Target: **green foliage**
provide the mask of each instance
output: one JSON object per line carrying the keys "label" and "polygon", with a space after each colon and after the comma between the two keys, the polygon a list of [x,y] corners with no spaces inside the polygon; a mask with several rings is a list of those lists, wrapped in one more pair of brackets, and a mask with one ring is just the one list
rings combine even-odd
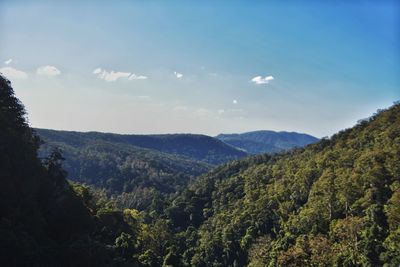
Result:
{"label": "green foliage", "polygon": [[[62,158],[58,150],[54,151],[42,162],[36,155],[40,141],[26,123],[24,107],[16,98],[9,82],[0,75],[0,184],[0,260],[3,266],[69,266],[73,260],[70,256],[81,257],[82,263],[86,261],[101,262],[105,257],[91,258],[98,252],[103,251],[104,247],[91,243],[88,237],[94,225],[90,212],[86,209],[81,200],[74,192],[65,180],[65,172],[61,167]],[[92,254],[88,254],[89,246],[91,246]],[[63,264],[58,264],[59,260]]]}
{"label": "green foliage", "polygon": [[[349,129],[302,149],[297,149],[274,155],[264,155],[233,161],[218,167],[189,184],[186,176],[180,180],[178,173],[191,174],[193,166],[202,167],[186,159],[172,157],[167,155],[134,149],[118,144],[109,144],[107,140],[96,141],[92,144],[74,144],[73,138],[63,145],[68,159],[69,153],[86,158],[66,164],[78,164],[83,173],[92,173],[82,181],[101,184],[97,187],[67,181],[62,156],[59,150],[48,151],[47,156],[39,160],[37,153],[40,141],[26,123],[24,108],[15,97],[9,82],[0,77],[0,205],[0,262],[7,266],[254,266],[399,266],[400,259],[400,104],[398,103]],[[141,199],[145,199],[145,210],[135,209]],[[111,195],[122,192],[121,196]]]}
{"label": "green foliage", "polygon": [[185,191],[172,202],[166,213],[176,231],[180,234],[185,233],[185,229],[197,229],[191,234],[197,238],[181,246],[181,254],[190,259],[182,257],[181,261],[193,266],[242,266],[247,264],[251,266],[361,266],[399,265],[399,229],[400,137],[400,105],[396,104],[392,108],[382,111],[351,129],[346,130],[303,149],[293,150],[279,155],[248,158],[222,166],[197,180]]}
{"label": "green foliage", "polygon": [[[68,171],[68,178],[76,182],[82,183],[93,186],[99,189],[104,189],[109,197],[113,197],[115,206],[120,209],[131,208],[142,210],[148,209],[154,198],[168,198],[184,188],[187,184],[197,176],[206,172],[210,169],[211,165],[174,154],[168,154],[162,151],[152,150],[134,146],[127,141],[125,144],[121,138],[132,138],[136,136],[126,136],[109,134],[65,132],[37,129],[38,133],[45,138],[46,143],[41,146],[40,154],[44,157],[55,147],[61,148],[65,160],[62,166]],[[163,142],[167,142],[170,138],[166,138]]]}
{"label": "green foliage", "polygon": [[128,147],[132,149],[138,149],[142,151],[165,154],[183,159],[189,159],[193,161],[199,161],[207,164],[214,165],[223,163],[246,156],[246,153],[227,144],[215,138],[209,136],[192,134],[176,134],[154,135],[125,135],[106,133],[92,132],[84,133],[80,132],[60,131],[41,129],[36,129],[39,136],[47,142],[59,145],[66,145],[75,148],[82,149],[89,145],[102,144],[115,145],[121,147]]}

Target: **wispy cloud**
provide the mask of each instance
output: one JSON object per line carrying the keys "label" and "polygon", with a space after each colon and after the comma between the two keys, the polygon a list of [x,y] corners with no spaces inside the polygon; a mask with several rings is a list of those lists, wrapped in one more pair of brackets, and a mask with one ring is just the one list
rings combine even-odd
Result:
{"label": "wispy cloud", "polygon": [[128,79],[131,80],[141,80],[148,79],[148,77],[143,75],[141,75],[131,74]]}
{"label": "wispy cloud", "polygon": [[8,78],[13,79],[26,79],[28,76],[26,72],[19,70],[16,69],[11,67],[2,67],[4,68],[0,68],[0,73],[1,73]]}
{"label": "wispy cloud", "polygon": [[38,68],[36,72],[38,75],[47,76],[56,76],[61,74],[61,71],[57,68],[54,66],[46,65],[48,66],[42,66]]}
{"label": "wispy cloud", "polygon": [[231,102],[236,105],[237,103],[238,105],[238,101],[235,99]]}
{"label": "wispy cloud", "polygon": [[177,79],[182,79],[183,78],[183,74],[175,71],[174,70],[174,74]]}
{"label": "wispy cloud", "polygon": [[9,59],[3,62],[6,63],[4,64],[9,65],[13,60],[13,59]]}
{"label": "wispy cloud", "polygon": [[98,74],[102,73],[102,69],[101,68],[96,68],[92,73],[94,74]]}
{"label": "wispy cloud", "polygon": [[100,68],[96,68],[93,72],[97,77],[104,80],[108,82],[112,82],[117,80],[121,78],[126,78],[129,80],[141,80],[148,79],[148,77],[143,75],[137,75],[133,73],[128,72],[112,71],[108,71]]}
{"label": "wispy cloud", "polygon": [[268,76],[263,77],[261,76],[257,76],[251,79],[251,83],[252,82],[258,85],[264,84],[268,84],[269,83],[273,80],[274,80],[274,77],[270,75]]}

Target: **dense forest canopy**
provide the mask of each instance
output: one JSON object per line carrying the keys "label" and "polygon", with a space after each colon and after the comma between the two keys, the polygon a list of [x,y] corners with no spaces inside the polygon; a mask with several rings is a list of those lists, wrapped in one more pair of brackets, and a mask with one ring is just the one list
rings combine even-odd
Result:
{"label": "dense forest canopy", "polygon": [[360,121],[357,125],[306,147],[272,155],[265,154],[228,162],[213,169],[168,198],[152,198],[149,208],[142,211],[118,207],[116,199],[111,199],[103,192],[83,184],[68,182],[62,165],[63,155],[58,149],[53,150],[45,157],[38,157],[38,149],[41,141],[27,123],[23,106],[15,96],[9,81],[0,76],[0,240],[0,262],[6,266],[400,266],[400,104],[396,103],[389,109],[379,111],[369,119]]}
{"label": "dense forest canopy", "polygon": [[[400,103],[387,110],[382,110],[367,120],[360,121],[355,127],[341,132],[310,146],[274,156],[264,155],[235,162],[216,169],[195,182],[187,191],[173,201],[171,207],[175,213],[170,217],[180,234],[196,237],[194,244],[184,248],[180,253],[186,262],[194,266],[379,266],[398,266],[400,262],[400,219],[399,215],[400,171]],[[187,207],[197,207],[187,211]]]}
{"label": "dense forest canopy", "polygon": [[108,196],[116,199],[115,204],[120,208],[134,208],[140,210],[148,209],[154,199],[169,198],[184,188],[196,177],[209,171],[215,164],[246,156],[247,154],[209,136],[183,134],[169,135],[125,135],[91,132],[86,133],[66,131],[60,131],[41,129],[34,129],[44,142],[39,149],[39,155],[44,158],[56,147],[62,149],[65,160],[63,165],[68,174],[68,178],[76,182],[87,184],[104,191]]}
{"label": "dense forest canopy", "polygon": [[[70,262],[68,257],[74,255],[81,257],[82,261],[88,260],[96,262],[94,258],[86,256],[89,246],[93,246],[93,251],[97,250],[93,243],[88,242],[87,238],[95,227],[95,222],[89,211],[65,180],[65,172],[61,167],[61,156],[57,150],[41,161],[37,156],[37,151],[41,141],[33,132],[26,120],[24,107],[15,96],[9,81],[0,75],[0,184],[0,263],[5,266],[55,266]],[[83,247],[78,250],[79,243]]]}
{"label": "dense forest canopy", "polygon": [[132,148],[144,148],[156,152],[156,151],[210,164],[215,165],[227,162],[231,160],[238,159],[248,154],[227,144],[215,138],[206,135],[186,134],[143,135],[128,135],[94,132],[83,132],[61,131],[42,129],[35,129],[40,137],[50,143],[66,144],[75,148],[79,148],[84,147],[89,144],[97,143],[106,143],[118,145],[128,146]]}
{"label": "dense forest canopy", "polygon": [[[108,196],[116,199],[115,204],[120,208],[134,208],[140,210],[147,210],[155,198],[169,199],[182,190],[199,175],[204,174],[217,164],[224,163],[247,156],[242,147],[238,150],[231,141],[240,135],[221,135],[216,138],[203,135],[185,134],[150,135],[128,135],[94,132],[86,132],[60,131],[44,129],[34,129],[43,142],[39,150],[39,157],[46,157],[55,148],[61,149],[65,159],[63,166],[67,172],[67,178],[73,181],[90,185],[105,192]],[[248,149],[255,153],[264,153],[263,147],[273,147],[268,152],[276,152],[299,146],[304,146],[318,139],[304,134],[266,131],[241,134],[240,137],[248,141],[252,140],[254,146],[259,147],[258,151]]]}

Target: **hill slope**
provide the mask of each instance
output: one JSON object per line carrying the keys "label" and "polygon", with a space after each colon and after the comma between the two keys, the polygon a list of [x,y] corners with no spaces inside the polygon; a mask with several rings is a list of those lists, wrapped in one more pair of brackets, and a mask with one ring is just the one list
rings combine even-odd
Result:
{"label": "hill slope", "polygon": [[247,152],[251,154],[255,154],[270,153],[279,152],[297,147],[303,147],[309,144],[317,142],[319,138],[316,138],[310,135],[293,132],[285,132],[263,131],[255,131],[239,134],[221,134],[215,137],[228,144],[238,148]]}
{"label": "hill slope", "polygon": [[237,161],[222,166],[199,179],[185,192],[174,200],[166,212],[175,228],[187,242],[177,254],[182,256],[182,262],[188,262],[194,266],[381,266],[385,263],[389,266],[398,266],[400,262],[400,113],[400,103],[391,108],[383,111],[368,120],[361,122],[353,128],[338,133],[329,140],[324,139],[317,143],[301,149],[274,156],[264,155]]}
{"label": "hill slope", "polygon": [[148,212],[127,209],[122,212],[114,210],[106,203],[93,202],[93,197],[84,185],[68,185],[61,164],[60,154],[54,150],[47,158],[40,160],[37,156],[39,141],[26,122],[24,108],[14,95],[9,82],[0,76],[0,230],[0,262],[6,266],[248,266],[400,266],[400,103],[349,129],[307,147],[276,155],[262,155],[235,161],[220,166],[198,179],[170,202],[155,198]]}
{"label": "hill slope", "polygon": [[119,139],[119,135],[92,133],[85,134],[81,133],[36,129],[37,134],[46,142],[40,148],[41,156],[48,155],[51,150],[56,147],[61,149],[65,160],[63,165],[68,174],[68,178],[74,181],[105,189],[108,195],[115,195],[119,208],[135,208],[141,210],[148,208],[154,198],[169,197],[182,189],[194,178],[211,170],[211,165],[184,157],[134,146]]}
{"label": "hill slope", "polygon": [[[61,167],[59,154],[55,152],[42,161],[37,156],[37,150],[39,146],[39,139],[28,125],[26,121],[24,107],[14,95],[10,82],[0,75],[0,210],[0,261],[3,266],[109,266],[112,260],[113,240],[106,245],[99,242],[102,234],[96,231],[101,228],[104,234],[109,230],[101,221],[101,217],[94,218],[91,212],[65,179],[65,173]],[[115,237],[114,233],[108,232],[109,237]]]}
{"label": "hill slope", "polygon": [[50,142],[64,143],[76,147],[84,145],[90,142],[98,141],[150,149],[203,162],[209,164],[215,165],[246,156],[246,153],[209,136],[192,134],[176,134],[154,135],[127,135],[93,132],[81,132],[61,131],[41,129],[36,129],[39,136]]}

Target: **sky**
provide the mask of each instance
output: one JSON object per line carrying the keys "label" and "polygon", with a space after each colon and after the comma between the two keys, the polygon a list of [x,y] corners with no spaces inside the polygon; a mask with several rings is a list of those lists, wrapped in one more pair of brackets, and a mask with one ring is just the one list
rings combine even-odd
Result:
{"label": "sky", "polygon": [[135,134],[180,133],[196,133],[212,135],[260,130],[293,131],[307,133],[319,137],[329,136],[340,130],[355,125],[358,120],[370,116],[378,109],[388,107],[400,98],[400,2],[396,1],[144,1],[21,1],[0,0],[0,72],[10,79],[17,96],[25,104],[31,127],[81,131],[96,131]]}

